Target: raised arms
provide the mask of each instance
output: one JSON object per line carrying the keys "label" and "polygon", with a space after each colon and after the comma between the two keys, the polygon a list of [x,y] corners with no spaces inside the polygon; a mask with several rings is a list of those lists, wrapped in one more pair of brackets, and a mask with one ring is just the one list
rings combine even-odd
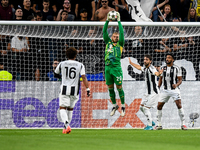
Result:
{"label": "raised arms", "polygon": [[103,28],[103,38],[106,44],[110,41],[111,41],[110,36],[109,38],[107,30],[109,21],[107,19],[106,21]]}
{"label": "raised arms", "polygon": [[120,20],[120,15],[117,11],[117,18],[119,29],[119,33],[120,31],[119,36],[119,42],[120,46],[122,46],[123,47],[125,42],[124,39],[124,32],[123,27]]}

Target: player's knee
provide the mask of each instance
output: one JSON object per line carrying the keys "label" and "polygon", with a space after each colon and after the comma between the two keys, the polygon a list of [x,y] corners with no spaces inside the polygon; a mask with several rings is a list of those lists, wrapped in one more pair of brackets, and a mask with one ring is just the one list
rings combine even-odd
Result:
{"label": "player's knee", "polygon": [[122,85],[116,85],[116,86],[118,90],[121,89],[122,89]]}
{"label": "player's knee", "polygon": [[182,107],[181,103],[178,103],[177,106],[178,109],[181,109]]}
{"label": "player's knee", "polygon": [[181,109],[182,107],[183,106],[178,106],[178,109]]}
{"label": "player's knee", "polygon": [[175,101],[178,109],[181,109],[182,107],[181,102],[182,101],[178,100],[176,101]]}
{"label": "player's knee", "polygon": [[60,106],[60,110],[63,109],[67,110],[66,109],[66,107],[64,107]]}
{"label": "player's knee", "polygon": [[118,90],[118,92],[124,91],[122,90],[124,89],[120,88],[116,90]]}
{"label": "player's knee", "polygon": [[112,85],[108,85],[109,90],[110,89],[114,89],[114,84],[110,84]]}
{"label": "player's knee", "polygon": [[157,108],[158,110],[162,110],[163,105],[159,104],[158,104]]}
{"label": "player's knee", "polygon": [[108,89],[110,93],[110,94],[114,93],[114,88],[110,88]]}

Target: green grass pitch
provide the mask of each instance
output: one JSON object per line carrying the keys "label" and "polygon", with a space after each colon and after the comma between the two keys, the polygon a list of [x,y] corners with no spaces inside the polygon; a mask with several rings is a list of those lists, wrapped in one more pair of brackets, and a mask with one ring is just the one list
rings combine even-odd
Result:
{"label": "green grass pitch", "polygon": [[200,150],[200,130],[189,130],[185,131],[179,130],[170,130],[150,131],[146,131],[139,129],[76,129],[72,129],[71,134],[63,134],[61,129],[24,129],[2,129],[0,132],[0,149],[3,150],[115,150],[164,150]]}

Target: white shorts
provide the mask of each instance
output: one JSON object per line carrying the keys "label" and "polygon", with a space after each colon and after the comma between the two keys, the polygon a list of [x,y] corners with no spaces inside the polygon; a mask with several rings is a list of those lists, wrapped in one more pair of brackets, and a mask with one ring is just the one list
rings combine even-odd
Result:
{"label": "white shorts", "polygon": [[74,108],[74,107],[76,103],[79,99],[79,95],[75,96],[67,95],[63,95],[59,94],[59,106],[63,107],[67,107]]}
{"label": "white shorts", "polygon": [[154,93],[152,94],[145,94],[142,100],[141,105],[143,105],[147,107],[153,108],[157,106],[159,97],[159,94]]}
{"label": "white shorts", "polygon": [[181,99],[180,90],[178,89],[174,89],[176,90],[164,90],[161,92],[159,102],[164,102],[165,103],[169,101],[170,97],[172,97],[174,101],[179,100]]}

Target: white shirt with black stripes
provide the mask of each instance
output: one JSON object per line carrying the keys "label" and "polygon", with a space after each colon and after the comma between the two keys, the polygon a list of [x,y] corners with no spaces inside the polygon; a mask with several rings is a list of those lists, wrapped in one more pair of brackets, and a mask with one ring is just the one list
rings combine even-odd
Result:
{"label": "white shirt with black stripes", "polygon": [[85,68],[83,64],[77,61],[73,60],[66,60],[68,61],[63,61],[59,63],[59,64],[55,70],[56,75],[61,73],[62,77],[61,92],[62,95],[71,95],[75,96],[79,94],[80,82],[80,75],[85,75]]}
{"label": "white shirt with black stripes", "polygon": [[[176,84],[177,84],[178,80],[178,77],[181,76],[182,76],[182,71],[180,67],[174,64],[170,67],[166,66],[162,66],[161,69],[163,69],[163,73],[161,74],[162,78],[162,82],[165,90],[174,90],[173,86],[171,85]],[[179,89],[179,87],[176,87],[176,89]]]}
{"label": "white shirt with black stripes", "polygon": [[156,68],[152,65],[151,64],[148,68],[144,67],[141,67],[142,73],[143,71],[145,75],[146,89],[146,93],[148,94],[152,94],[154,93],[159,94],[159,90],[158,86],[157,77],[155,74],[155,72],[157,72]]}

